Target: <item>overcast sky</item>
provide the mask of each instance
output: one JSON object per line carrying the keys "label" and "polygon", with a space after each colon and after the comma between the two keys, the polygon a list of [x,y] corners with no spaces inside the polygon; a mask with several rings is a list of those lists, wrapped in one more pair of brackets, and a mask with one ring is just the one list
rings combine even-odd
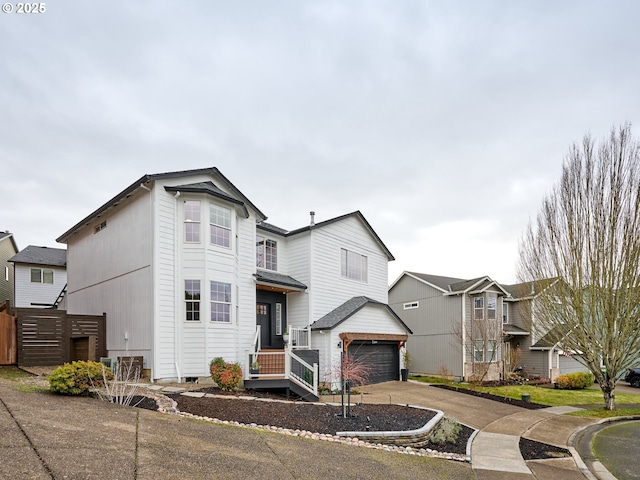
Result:
{"label": "overcast sky", "polygon": [[518,239],[558,177],[569,146],[589,132],[598,139],[623,122],[631,122],[637,136],[640,125],[640,2],[634,1],[321,1],[57,1],[47,2],[44,14],[0,13],[0,156],[1,178],[0,229],[12,232],[21,250],[29,244],[65,248],[54,239],[144,174],[217,166],[268,218],[269,222],[290,230],[308,224],[310,210],[315,210],[317,222],[360,209],[396,258],[389,266],[390,283],[404,270],[465,278],[487,275],[503,283],[514,282]]}

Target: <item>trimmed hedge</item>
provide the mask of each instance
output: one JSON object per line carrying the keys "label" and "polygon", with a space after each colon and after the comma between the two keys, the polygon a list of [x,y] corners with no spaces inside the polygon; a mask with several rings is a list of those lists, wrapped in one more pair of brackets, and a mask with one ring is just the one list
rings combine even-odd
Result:
{"label": "trimmed hedge", "polygon": [[104,369],[101,363],[90,361],[76,361],[71,363],[67,363],[60,367],[56,368],[48,378],[51,392],[69,395],[89,395],[93,389],[104,387],[103,371],[107,380],[113,379],[113,375],[110,370]]}
{"label": "trimmed hedge", "polygon": [[560,389],[584,389],[589,387],[594,384],[594,377],[592,373],[588,372],[574,372],[557,377],[555,381],[556,387]]}

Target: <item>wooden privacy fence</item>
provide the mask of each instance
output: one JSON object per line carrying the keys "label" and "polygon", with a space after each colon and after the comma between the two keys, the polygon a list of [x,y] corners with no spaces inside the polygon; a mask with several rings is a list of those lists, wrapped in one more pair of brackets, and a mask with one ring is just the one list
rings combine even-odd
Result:
{"label": "wooden privacy fence", "polygon": [[58,365],[77,360],[91,360],[98,361],[100,357],[106,356],[106,313],[100,316],[90,315],[67,314],[64,310],[25,308],[16,309],[17,322],[18,356],[17,361],[19,366],[39,366]]}
{"label": "wooden privacy fence", "polygon": [[0,365],[15,365],[17,362],[17,337],[16,318],[6,312],[0,311]]}

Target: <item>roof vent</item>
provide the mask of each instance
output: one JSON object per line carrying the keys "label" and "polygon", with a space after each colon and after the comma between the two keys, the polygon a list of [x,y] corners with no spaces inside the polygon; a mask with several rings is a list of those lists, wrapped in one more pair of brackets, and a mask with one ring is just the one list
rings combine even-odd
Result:
{"label": "roof vent", "polygon": [[315,224],[315,213],[314,211],[310,211],[310,226],[316,225]]}

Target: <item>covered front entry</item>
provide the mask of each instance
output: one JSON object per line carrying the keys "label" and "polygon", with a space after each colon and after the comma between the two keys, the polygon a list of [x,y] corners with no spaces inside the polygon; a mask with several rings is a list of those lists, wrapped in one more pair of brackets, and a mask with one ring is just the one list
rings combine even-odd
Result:
{"label": "covered front entry", "polygon": [[368,383],[380,383],[388,381],[399,380],[399,371],[400,367],[398,342],[388,341],[365,340],[361,341],[355,340],[349,345],[347,350],[349,355],[351,355],[354,361],[361,361],[369,368]]}
{"label": "covered front entry", "polygon": [[284,349],[284,342],[282,336],[286,329],[286,294],[279,292],[260,290],[256,290],[256,325],[260,327],[260,340],[262,349]]}

